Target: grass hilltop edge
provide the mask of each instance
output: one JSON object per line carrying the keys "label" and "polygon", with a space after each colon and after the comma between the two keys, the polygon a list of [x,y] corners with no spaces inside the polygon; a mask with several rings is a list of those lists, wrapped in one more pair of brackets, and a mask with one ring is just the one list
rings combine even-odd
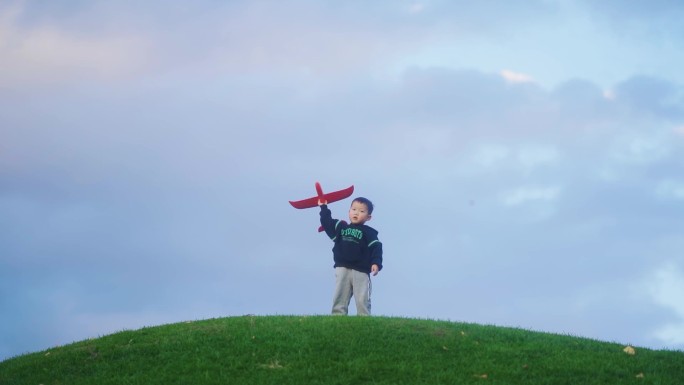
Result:
{"label": "grass hilltop edge", "polygon": [[278,316],[254,316],[248,315],[171,324],[126,331],[0,361],[0,384],[179,384],[183,383],[204,384],[479,384],[684,384],[684,352],[638,348],[631,350],[620,344],[513,328],[443,321],[386,317]]}

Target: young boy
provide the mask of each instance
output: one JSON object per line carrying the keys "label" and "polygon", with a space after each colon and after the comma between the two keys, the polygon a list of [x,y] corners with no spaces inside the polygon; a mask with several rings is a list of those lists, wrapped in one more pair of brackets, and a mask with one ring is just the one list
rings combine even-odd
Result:
{"label": "young boy", "polygon": [[326,233],[334,243],[333,252],[336,277],[336,285],[333,300],[332,314],[347,315],[351,297],[354,296],[358,315],[370,315],[371,309],[371,284],[370,273],[375,277],[382,268],[382,245],[378,239],[378,231],[364,224],[371,219],[373,205],[371,201],[362,197],[358,197],[353,201],[349,210],[349,223],[331,218],[331,212],[327,207],[327,202],[319,202],[321,223]]}

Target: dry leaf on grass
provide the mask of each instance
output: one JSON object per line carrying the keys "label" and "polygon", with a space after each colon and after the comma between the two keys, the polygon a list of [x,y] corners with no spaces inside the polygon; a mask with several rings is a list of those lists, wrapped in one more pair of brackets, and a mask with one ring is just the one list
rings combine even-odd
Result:
{"label": "dry leaf on grass", "polygon": [[637,354],[636,353],[635,349],[631,346],[628,346],[623,349],[623,350],[626,354],[633,355]]}
{"label": "dry leaf on grass", "polygon": [[272,369],[282,369],[283,367],[279,362],[278,360],[275,360],[268,364],[259,365],[263,368]]}

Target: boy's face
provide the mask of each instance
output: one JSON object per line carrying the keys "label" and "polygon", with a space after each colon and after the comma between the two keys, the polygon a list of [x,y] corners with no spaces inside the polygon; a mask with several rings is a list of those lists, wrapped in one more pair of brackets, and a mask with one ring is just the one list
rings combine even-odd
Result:
{"label": "boy's face", "polygon": [[351,206],[349,212],[349,218],[351,223],[356,225],[363,224],[371,219],[371,215],[368,213],[368,209],[366,205],[360,202],[354,201]]}

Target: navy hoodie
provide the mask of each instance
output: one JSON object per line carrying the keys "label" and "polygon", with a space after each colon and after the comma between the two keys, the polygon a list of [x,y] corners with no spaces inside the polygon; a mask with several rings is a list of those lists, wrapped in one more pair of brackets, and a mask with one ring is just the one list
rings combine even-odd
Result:
{"label": "navy hoodie", "polygon": [[371,273],[371,266],[376,263],[381,270],[382,268],[382,245],[378,238],[378,231],[367,225],[357,225],[351,224],[332,218],[331,212],[326,205],[321,205],[320,218],[321,223],[326,233],[334,242],[333,252],[334,260],[334,267],[344,267],[367,273]]}

